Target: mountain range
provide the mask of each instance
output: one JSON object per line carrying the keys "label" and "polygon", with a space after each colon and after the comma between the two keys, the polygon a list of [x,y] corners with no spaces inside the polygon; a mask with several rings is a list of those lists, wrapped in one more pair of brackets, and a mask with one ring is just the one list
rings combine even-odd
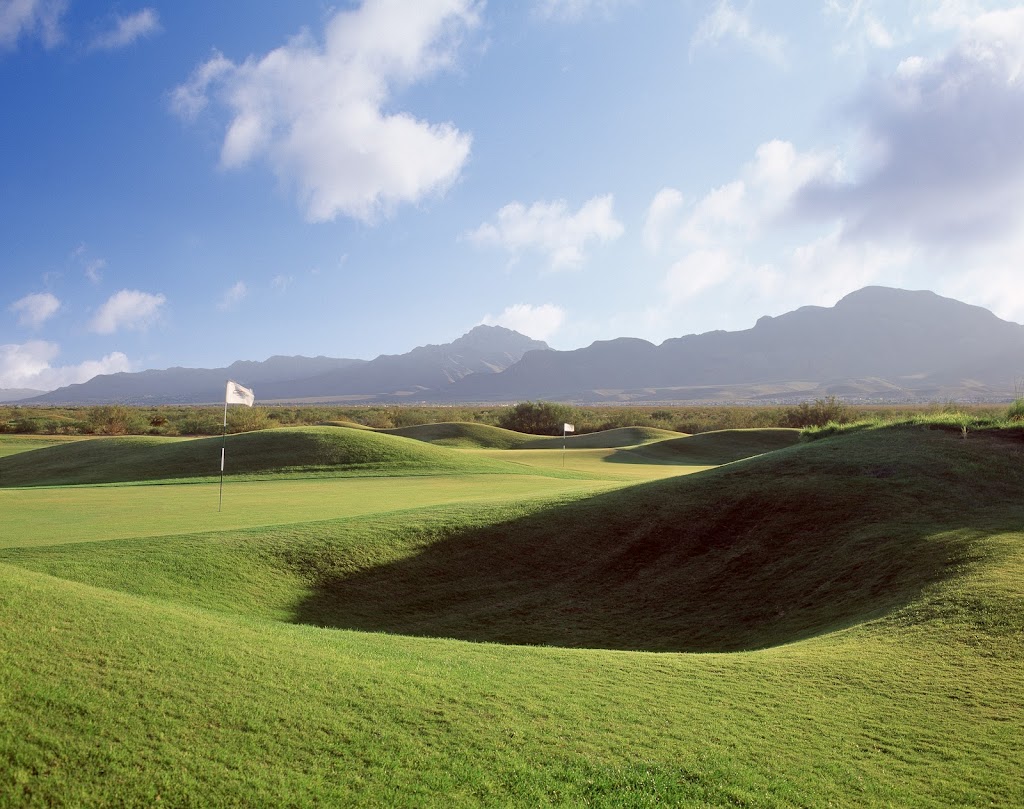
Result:
{"label": "mountain range", "polygon": [[791,402],[832,395],[855,401],[981,401],[1011,398],[1024,374],[1024,326],[997,318],[991,311],[928,292],[868,286],[843,298],[833,307],[807,306],[776,317],[761,317],[752,328],[735,332],[715,331],[670,339],[658,345],[636,338],[618,338],[570,351],[553,351],[546,344],[500,326],[478,326],[449,344],[422,346],[402,355],[382,355],[373,360],[293,357],[273,357],[263,362],[238,362],[220,369],[175,368],[98,376],[88,381],[22,400],[23,404],[180,403],[215,403],[223,400],[223,386],[228,377],[255,389],[259,402],[485,403],[537,399],[585,402]]}

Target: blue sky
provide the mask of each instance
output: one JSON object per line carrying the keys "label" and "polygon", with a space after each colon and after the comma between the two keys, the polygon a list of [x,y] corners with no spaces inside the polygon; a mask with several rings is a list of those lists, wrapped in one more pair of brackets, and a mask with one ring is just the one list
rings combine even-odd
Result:
{"label": "blue sky", "polygon": [[0,235],[0,387],[50,389],[106,372],[180,366],[213,367],[280,354],[371,357],[453,339],[479,323],[504,324],[565,350],[624,335],[655,341],[709,330],[750,328],[759,316],[834,302],[868,283],[934,290],[1024,322],[1024,136],[1024,5],[976,0],[816,0],[783,4],[761,0],[367,0],[360,2],[0,0]]}

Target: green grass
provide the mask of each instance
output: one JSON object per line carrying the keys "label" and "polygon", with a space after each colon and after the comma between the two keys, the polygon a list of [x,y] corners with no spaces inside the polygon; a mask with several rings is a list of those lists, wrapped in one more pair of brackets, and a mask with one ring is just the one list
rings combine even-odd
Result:
{"label": "green grass", "polygon": [[407,437],[437,445],[464,448],[513,449],[555,449],[564,446],[574,449],[587,449],[629,447],[656,441],[680,437],[680,433],[648,427],[618,428],[580,435],[549,437],[539,437],[484,424],[460,422],[447,422],[381,430],[380,432]]}
{"label": "green grass", "polygon": [[36,449],[60,445],[85,439],[81,436],[39,435],[25,434],[6,434],[0,433],[0,458]]}
{"label": "green grass", "polygon": [[[495,455],[543,467],[562,453],[539,450],[447,450],[466,465],[441,477],[236,482],[226,500],[246,507],[204,527],[180,505],[201,486],[34,488],[0,490],[0,508],[20,521],[0,557],[0,805],[445,805],[1014,806],[1024,804],[1024,532],[1024,445],[1018,432],[932,430],[915,427],[858,431],[794,445],[792,432],[683,438],[633,449],[578,449],[593,480],[468,473]],[[44,513],[92,535],[72,544],[47,546]],[[670,472],[691,470],[694,458],[731,464],[696,474],[656,479]],[[647,463],[608,463],[619,452],[647,453]],[[399,455],[389,471],[403,476],[408,464]],[[636,481],[614,480],[617,469],[629,469]]]}
{"label": "green grass", "polygon": [[[466,474],[511,474],[536,472],[498,460],[474,456],[396,436],[380,435],[371,431],[332,427],[298,427],[231,435],[226,440],[227,473],[236,479],[295,476]],[[60,445],[0,458],[0,487],[70,485],[187,480],[207,480],[219,477],[222,438],[186,439],[130,436],[102,438]]]}

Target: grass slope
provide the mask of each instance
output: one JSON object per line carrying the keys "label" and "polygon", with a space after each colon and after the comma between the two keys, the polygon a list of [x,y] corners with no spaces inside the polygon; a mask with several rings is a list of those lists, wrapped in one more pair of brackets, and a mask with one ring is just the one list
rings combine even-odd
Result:
{"label": "grass slope", "polygon": [[721,430],[674,438],[644,445],[613,456],[610,460],[623,463],[670,463],[703,466],[715,466],[793,446],[800,441],[800,430],[781,428],[754,428]]}
{"label": "grass slope", "polygon": [[[464,422],[449,422],[390,429],[380,431],[388,434],[399,435],[438,445],[462,448],[505,449],[549,449],[562,448],[563,437],[539,437],[488,425]],[[680,437],[680,433],[648,427],[619,428],[582,435],[570,435],[565,438],[566,447],[575,449],[628,447],[650,442]]]}
{"label": "grass slope", "polygon": [[[1022,805],[1024,701],[1024,452],[1020,434],[973,434],[968,441],[940,430],[868,430],[801,445],[693,476],[631,487],[585,500],[569,492],[556,502],[466,504],[214,534],[2,551],[0,562],[0,804],[254,804],[707,806],[882,805]],[[421,634],[570,646],[713,650],[760,647],[759,651],[700,655],[500,645],[288,625],[285,620]]]}
{"label": "grass slope", "polygon": [[[408,474],[469,474],[494,473],[515,474],[530,471],[519,465],[505,464],[498,460],[472,456],[396,436],[382,435],[369,431],[329,427],[302,427],[250,432],[227,437],[227,469],[232,479],[271,475]],[[131,436],[90,440],[49,447],[0,458],[0,487],[115,483],[166,480],[200,480],[219,476],[222,438],[176,439]]]}

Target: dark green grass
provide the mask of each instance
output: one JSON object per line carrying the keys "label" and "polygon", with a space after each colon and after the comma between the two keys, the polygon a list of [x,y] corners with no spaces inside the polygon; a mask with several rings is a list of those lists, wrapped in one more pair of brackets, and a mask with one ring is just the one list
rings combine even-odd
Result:
{"label": "dark green grass", "polygon": [[[904,428],[863,431],[805,443],[698,475],[626,488],[588,500],[429,508],[378,516],[211,534],[2,551],[0,571],[0,806],[56,805],[689,806],[1024,806],[1024,503],[1024,443],[1018,435]],[[746,652],[690,654],[614,651],[607,648],[759,650]],[[476,643],[411,634],[602,648],[587,649]],[[288,625],[287,620],[376,629],[382,633]]]}
{"label": "dark green grass", "polygon": [[668,463],[701,466],[715,466],[793,446],[800,440],[800,430],[781,428],[760,428],[756,429],[732,429],[679,437],[648,444],[613,455],[609,461],[625,463]]}
{"label": "dark green grass", "polygon": [[[563,446],[563,437],[539,437],[484,424],[463,422],[449,422],[390,429],[380,431],[390,434],[403,436],[438,445],[463,448],[508,449],[554,449]],[[649,427],[624,427],[580,435],[569,434],[564,440],[565,447],[573,449],[629,447],[650,442],[680,437],[680,433]]]}
{"label": "dark green grass", "polygon": [[452,507],[204,536],[4,551],[0,559],[104,586],[324,626],[512,643],[671,651],[719,651],[768,647],[817,635],[877,618],[914,602],[923,592],[955,575],[976,556],[987,534],[1012,532],[1024,523],[1024,506],[1015,495],[1024,487],[1024,468],[1010,439],[964,442],[942,431],[888,430],[805,444],[709,472],[631,487],[592,497],[576,495],[554,503]]}
{"label": "dark green grass", "polygon": [[[371,431],[329,427],[298,427],[239,434],[227,437],[227,471],[233,479],[277,475],[411,474],[455,474],[510,473],[573,476],[574,472],[540,471],[523,466],[470,455],[397,436],[381,435]],[[79,441],[0,458],[0,487],[117,483],[168,480],[206,480],[219,476],[222,439],[214,438],[186,440],[132,436]]]}

